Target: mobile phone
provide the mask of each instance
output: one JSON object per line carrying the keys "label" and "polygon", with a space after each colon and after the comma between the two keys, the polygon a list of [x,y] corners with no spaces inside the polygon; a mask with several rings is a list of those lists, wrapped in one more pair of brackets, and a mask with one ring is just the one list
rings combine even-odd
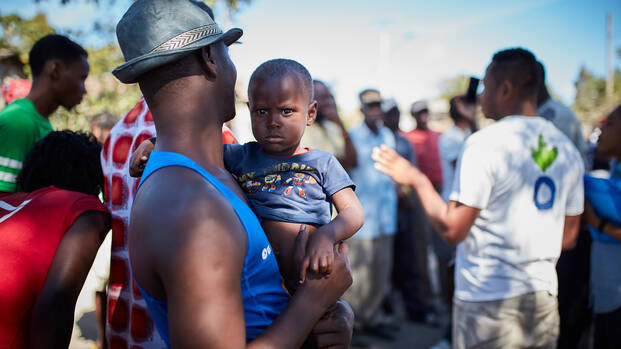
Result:
{"label": "mobile phone", "polygon": [[476,103],[477,97],[477,91],[479,83],[479,79],[474,77],[470,77],[469,84],[465,99],[467,103]]}

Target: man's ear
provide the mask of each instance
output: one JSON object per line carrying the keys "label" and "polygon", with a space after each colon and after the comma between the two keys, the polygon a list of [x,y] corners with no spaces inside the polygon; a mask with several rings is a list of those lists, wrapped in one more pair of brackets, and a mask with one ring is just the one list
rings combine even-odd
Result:
{"label": "man's ear", "polygon": [[309,105],[307,119],[307,126],[308,126],[312,125],[316,118],[317,114],[318,106],[318,102],[315,100],[313,100]]}
{"label": "man's ear", "polygon": [[212,79],[216,77],[217,73],[216,64],[214,57],[215,50],[212,44],[204,47],[199,50],[199,56],[201,67],[208,77]]}
{"label": "man's ear", "polygon": [[502,103],[506,102],[513,98],[513,94],[515,93],[515,89],[512,83],[508,80],[504,80],[499,86],[498,92],[498,96],[499,96]]}
{"label": "man's ear", "polygon": [[60,80],[61,77],[63,73],[64,68],[59,60],[55,59],[46,62],[44,67],[44,71],[50,78],[50,80],[55,82],[59,80]]}

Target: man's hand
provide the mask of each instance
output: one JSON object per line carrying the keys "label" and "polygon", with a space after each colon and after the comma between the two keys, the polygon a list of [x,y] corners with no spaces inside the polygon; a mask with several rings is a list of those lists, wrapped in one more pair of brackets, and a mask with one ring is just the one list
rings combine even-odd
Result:
{"label": "man's hand", "polygon": [[[332,272],[328,275],[320,275],[314,274],[306,275],[304,281],[300,280],[301,286],[296,293],[296,297],[300,291],[308,295],[303,297],[306,298],[314,299],[314,302],[318,302],[326,308],[334,304],[338,299],[351,285],[352,281],[352,277],[349,265],[349,261],[346,255],[347,247],[344,243],[333,245],[334,262]],[[305,256],[305,251],[309,237],[309,233],[305,226],[302,226],[295,243],[295,257],[296,265],[300,265],[302,258],[299,256]]]}
{"label": "man's hand", "polygon": [[373,149],[372,158],[375,162],[375,168],[379,171],[391,176],[396,183],[403,185],[414,186],[424,174],[417,169],[406,159],[402,157],[394,150],[384,145]]}
{"label": "man's hand", "polygon": [[342,300],[338,300],[334,306],[329,309],[326,313],[314,327],[309,338],[314,348],[348,348],[352,337],[354,322],[354,314],[349,304]]}
{"label": "man's hand", "polygon": [[312,234],[308,240],[305,255],[299,267],[299,273],[300,281],[304,282],[306,278],[306,273],[309,268],[312,273],[319,274],[330,274],[334,263],[334,250],[333,246],[335,241],[325,234],[324,234],[321,228],[319,228]]}
{"label": "man's hand", "polygon": [[142,142],[135,151],[131,154],[130,159],[130,166],[129,170],[130,176],[135,177],[141,177],[151,152],[155,146],[148,138]]}

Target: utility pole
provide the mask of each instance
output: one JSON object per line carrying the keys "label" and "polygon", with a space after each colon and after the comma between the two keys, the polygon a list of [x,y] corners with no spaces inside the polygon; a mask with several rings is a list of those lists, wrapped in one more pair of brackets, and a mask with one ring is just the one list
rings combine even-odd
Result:
{"label": "utility pole", "polygon": [[614,74],[613,67],[613,20],[612,16],[609,12],[606,17],[606,81],[606,96],[607,100],[611,100],[613,93]]}

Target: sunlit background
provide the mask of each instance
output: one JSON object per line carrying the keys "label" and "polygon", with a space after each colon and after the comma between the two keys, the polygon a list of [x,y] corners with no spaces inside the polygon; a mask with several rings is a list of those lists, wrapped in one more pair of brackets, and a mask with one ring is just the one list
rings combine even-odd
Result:
{"label": "sunlit background", "polygon": [[[607,111],[598,101],[606,73],[606,14],[612,17],[612,49],[609,55],[610,65],[617,69],[615,99],[619,101],[621,42],[621,2],[612,0],[586,1],[535,0],[531,1],[324,1],[286,1],[268,0],[232,1],[216,0],[214,6],[217,20],[225,27],[238,26],[244,30],[242,44],[232,47],[231,55],[238,69],[239,95],[242,101],[249,76],[260,63],[268,59],[283,57],[297,60],[306,66],[314,77],[328,83],[335,95],[341,111],[348,123],[355,123],[358,105],[357,92],[366,87],[378,87],[384,96],[396,98],[403,112],[407,112],[412,102],[423,98],[433,100],[432,112],[443,114],[446,98],[465,90],[465,76],[481,76],[493,53],[502,48],[520,46],[530,49],[546,66],[549,86],[553,96],[573,107],[584,122],[593,123]],[[91,58],[104,61],[89,79],[91,87],[87,104],[79,107],[76,112],[91,114],[107,108],[118,114],[133,103],[129,100],[116,99],[120,105],[87,107],[101,100],[100,95],[115,82],[108,72],[120,59],[113,27],[130,4],[131,0],[65,0],[17,1],[1,0],[0,16],[15,14],[24,19],[30,19],[42,12],[49,26],[60,33],[67,34],[92,51],[111,46],[105,54],[91,54]],[[84,127],[79,117],[71,115],[63,118],[67,126]],[[577,82],[590,83],[577,94]],[[131,87],[129,96],[135,99],[137,89]],[[97,78],[104,82],[99,84],[92,82]],[[407,128],[409,118],[403,118]]]}

